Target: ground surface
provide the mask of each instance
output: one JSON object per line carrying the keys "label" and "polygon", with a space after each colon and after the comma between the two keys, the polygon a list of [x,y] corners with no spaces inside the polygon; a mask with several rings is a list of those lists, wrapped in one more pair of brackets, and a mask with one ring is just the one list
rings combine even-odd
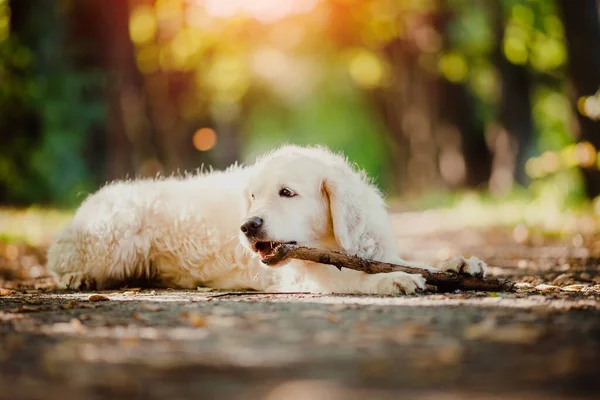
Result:
{"label": "ground surface", "polygon": [[365,398],[508,399],[598,398],[600,371],[600,237],[593,228],[555,238],[522,226],[515,228],[450,229],[441,223],[433,230],[422,225],[418,216],[407,214],[394,217],[405,258],[430,262],[457,254],[475,254],[490,262],[492,274],[521,282],[514,293],[480,293],[425,294],[403,297],[227,294],[222,292],[133,289],[95,293],[55,291],[44,269],[44,248],[0,241],[0,399],[202,398],[243,399],[361,399]]}

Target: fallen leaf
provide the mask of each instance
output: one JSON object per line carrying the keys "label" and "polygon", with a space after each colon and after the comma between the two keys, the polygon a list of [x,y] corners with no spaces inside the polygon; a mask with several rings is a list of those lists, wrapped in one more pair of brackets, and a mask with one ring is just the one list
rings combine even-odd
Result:
{"label": "fallen leaf", "polygon": [[583,291],[593,293],[600,293],[600,285],[595,285],[593,286],[589,286],[583,289]]}
{"label": "fallen leaf", "polygon": [[374,357],[366,360],[359,364],[358,365],[358,373],[362,376],[368,378],[378,378],[387,376],[393,368],[393,360],[386,358],[380,358]]}
{"label": "fallen leaf", "polygon": [[92,302],[99,302],[106,301],[110,301],[110,300],[107,296],[95,294],[96,295],[93,295],[89,296],[88,300]]}
{"label": "fallen leaf", "polygon": [[331,314],[325,319],[328,321],[332,323],[338,323],[340,320],[341,319],[337,316],[333,314]]}
{"label": "fallen leaf", "polygon": [[75,332],[80,333],[86,329],[86,328],[79,319],[75,318],[72,318],[69,323],[72,327]]}
{"label": "fallen leaf", "polygon": [[464,332],[464,338],[474,340],[484,340],[496,342],[508,343],[527,344],[535,342],[541,337],[542,333],[540,329],[530,325],[520,324],[505,326],[498,326],[497,321],[492,318],[488,318],[479,323],[467,327]]}
{"label": "fallen leaf", "polygon": [[526,282],[517,282],[514,284],[514,288],[517,289],[524,290],[533,288],[533,287],[530,283]]}
{"label": "fallen leaf", "polygon": [[321,318],[326,320],[330,322],[336,323],[339,322],[339,317],[338,317],[334,314],[330,312],[317,310],[309,310],[302,312],[301,315],[304,318]]}
{"label": "fallen leaf", "polygon": [[31,312],[44,310],[49,308],[45,306],[27,305],[22,305],[22,306],[18,308],[18,312]]}
{"label": "fallen leaf", "polygon": [[0,296],[9,296],[14,294],[15,292],[14,290],[8,289],[0,288]]}
{"label": "fallen leaf", "polygon": [[535,289],[545,294],[547,293],[551,293],[559,291],[560,289],[558,286],[545,284],[540,284],[535,287]]}
{"label": "fallen leaf", "polygon": [[408,322],[403,324],[396,329],[391,329],[388,333],[388,337],[392,340],[398,343],[405,344],[410,343],[416,339],[425,338],[431,335],[432,331],[430,327],[421,323],[417,322]]}
{"label": "fallen leaf", "polygon": [[568,273],[563,273],[555,278],[552,282],[553,285],[564,285],[572,282],[573,280],[572,274]]}
{"label": "fallen leaf", "polygon": [[155,312],[165,310],[165,308],[155,304],[142,304],[140,307],[144,310],[146,311]]}
{"label": "fallen leaf", "polygon": [[83,325],[79,319],[73,318],[67,323],[62,322],[60,323],[56,323],[52,324],[49,328],[52,332],[67,333],[72,333],[81,334],[87,329],[85,325]]}
{"label": "fallen leaf", "polygon": [[574,284],[572,285],[567,286],[560,288],[564,291],[571,292],[575,292],[582,291],[585,287],[586,289],[586,285],[582,284]]}
{"label": "fallen leaf", "polygon": [[456,365],[464,358],[464,350],[459,343],[449,343],[436,348],[433,352],[428,353],[427,357],[420,357],[415,361],[415,365],[419,368],[425,370],[430,370],[438,368],[443,368]]}
{"label": "fallen leaf", "polygon": [[466,339],[478,339],[486,337],[496,326],[496,320],[493,318],[487,318],[480,322],[471,325],[466,328],[463,335]]}
{"label": "fallen leaf", "polygon": [[434,357],[438,364],[449,366],[455,365],[459,363],[462,359],[464,354],[464,349],[457,343],[454,343],[443,346],[436,351]]}
{"label": "fallen leaf", "polygon": [[75,307],[79,305],[79,303],[75,300],[71,300],[70,302],[61,306],[62,309],[70,309]]}
{"label": "fallen leaf", "polygon": [[332,345],[340,342],[345,339],[343,334],[337,331],[317,331],[314,336],[313,339],[316,343],[324,345]]}
{"label": "fallen leaf", "polygon": [[512,233],[513,238],[516,243],[521,244],[525,243],[528,239],[530,236],[529,230],[525,225],[521,224],[518,224],[514,229]]}
{"label": "fallen leaf", "polygon": [[195,327],[205,327],[207,324],[207,320],[205,316],[197,312],[182,312],[180,315],[181,317],[187,319],[188,323]]}
{"label": "fallen leaf", "polygon": [[527,344],[536,342],[542,335],[541,329],[527,325],[518,325],[516,326],[503,327],[495,329],[490,336],[491,341],[507,343]]}
{"label": "fallen leaf", "polygon": [[136,346],[139,342],[139,338],[135,337],[124,337],[120,339],[120,344],[124,346]]}
{"label": "fallen leaf", "polygon": [[132,318],[136,320],[144,321],[145,319],[140,313],[136,312],[135,311],[132,315]]}

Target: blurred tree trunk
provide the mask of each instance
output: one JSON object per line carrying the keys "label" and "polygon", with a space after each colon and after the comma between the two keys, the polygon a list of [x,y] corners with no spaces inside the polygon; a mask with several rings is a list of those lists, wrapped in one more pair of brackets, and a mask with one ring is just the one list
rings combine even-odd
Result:
{"label": "blurred tree trunk", "polygon": [[376,108],[389,134],[391,144],[390,148],[393,177],[390,182],[396,192],[400,192],[408,189],[409,183],[408,165],[410,158],[410,148],[409,133],[405,131],[403,124],[406,107],[404,97],[407,93],[407,85],[404,71],[405,67],[402,61],[405,58],[402,53],[401,43],[397,40],[390,44],[386,50],[386,54],[389,60],[392,68],[393,78],[389,87],[379,89],[371,93],[371,97]]}
{"label": "blurred tree trunk", "polygon": [[153,175],[158,172],[151,125],[148,120],[146,100],[142,79],[137,67],[135,59],[134,48],[129,36],[129,1],[117,0],[95,0],[101,23],[104,27],[103,46],[109,77],[107,99],[108,103],[107,134],[107,172],[108,178],[121,178],[128,174]]}
{"label": "blurred tree trunk", "polygon": [[500,192],[506,192],[512,188],[513,180],[522,185],[527,185],[528,178],[525,172],[525,164],[527,160],[527,155],[533,139],[534,129],[532,114],[531,92],[532,78],[526,67],[513,64],[507,59],[503,51],[503,45],[505,26],[505,18],[500,1],[494,7],[497,43],[495,52],[496,64],[499,70],[501,90],[497,119],[500,128],[493,134],[494,164],[491,182],[491,189]]}
{"label": "blurred tree trunk", "polygon": [[[398,26],[402,26],[402,34],[381,43],[377,50],[387,66],[385,83],[381,88],[364,88],[389,135],[389,155],[392,166],[391,170],[393,191],[414,194],[444,185],[439,172],[439,152],[434,128],[437,115],[437,77],[431,66],[431,58],[427,58],[428,67],[424,66],[420,57],[422,53],[416,33],[423,29],[427,30],[435,16],[433,11],[412,10],[397,15]],[[362,30],[356,28],[369,20],[356,14],[354,2],[326,2],[329,8],[329,15],[336,17],[329,20],[328,35],[343,49],[365,46],[364,39],[361,35]],[[391,7],[397,2],[390,2]]]}
{"label": "blurred tree trunk", "polygon": [[[135,175],[152,176],[159,172],[168,174],[188,170],[194,170],[204,163],[224,167],[238,158],[237,133],[237,122],[223,127],[210,114],[208,110],[195,117],[184,119],[180,112],[184,102],[195,95],[194,74],[189,72],[161,70],[145,75],[138,71],[135,53],[135,48],[129,36],[129,19],[131,8],[140,3],[149,3],[144,0],[88,0],[76,4],[81,10],[81,29],[94,29],[101,55],[99,64],[108,71],[107,104],[106,161],[107,175],[109,179]],[[217,148],[209,152],[199,152],[193,147],[192,138],[195,131],[203,127],[216,126],[219,139]],[[205,102],[197,108],[208,107],[209,102]],[[156,45],[166,46],[169,42]]]}
{"label": "blurred tree trunk", "polygon": [[[4,161],[2,166],[5,174],[0,176],[0,202],[10,204],[27,204],[33,201],[44,202],[49,200],[46,184],[35,172],[30,163],[31,150],[39,145],[41,139],[40,120],[38,111],[34,108],[25,94],[33,69],[31,62],[23,63],[15,62],[10,53],[5,62],[0,62],[0,76],[10,82],[0,98],[0,159]],[[16,48],[24,54],[35,54],[40,46],[40,38],[31,23],[33,13],[39,5],[37,1],[10,0],[8,4],[10,11],[10,28],[8,41],[12,44],[14,54]],[[37,198],[33,198],[31,187],[35,187],[35,193]]]}
{"label": "blurred tree trunk", "polygon": [[194,162],[195,151],[192,145],[192,137],[195,129],[186,123],[179,115],[178,108],[180,104],[179,95],[189,84],[190,77],[185,75],[168,71],[159,71],[143,78],[148,89],[151,122],[156,130],[157,150],[166,174],[176,173],[181,170],[188,170],[200,166]]}
{"label": "blurred tree trunk", "polygon": [[[450,174],[445,180],[452,179],[449,183],[454,185],[463,184],[469,187],[476,188],[487,184],[490,178],[492,166],[492,154],[485,140],[485,127],[476,117],[474,104],[475,100],[464,83],[453,83],[443,77],[439,77],[439,94],[438,99],[440,132],[437,133],[441,136],[441,163],[442,177],[447,166],[444,161],[444,157],[455,160],[447,164],[454,170],[454,179]],[[438,17],[438,32],[442,38],[443,50],[449,50],[451,46],[449,34],[449,25],[452,19],[452,11],[448,4],[444,1]],[[465,170],[460,177],[461,154],[451,154],[457,151],[461,152]],[[456,134],[460,139],[460,148],[452,143]],[[443,153],[450,153],[446,157]]]}
{"label": "blurred tree trunk", "polygon": [[[569,60],[569,75],[575,91],[571,95],[580,131],[580,139],[592,143],[596,149],[600,150],[600,121],[590,119],[578,112],[576,108],[577,101],[580,97],[593,95],[600,87],[600,26],[597,0],[580,0],[575,3],[571,0],[557,0],[557,4],[561,13],[565,30]],[[600,171],[594,167],[582,169],[588,196],[592,199],[600,194]]]}
{"label": "blurred tree trunk", "polygon": [[[463,154],[456,154],[457,157],[463,156],[465,170],[462,174],[450,179],[449,183],[453,185],[463,184],[469,187],[476,188],[486,185],[490,178],[492,170],[492,154],[485,140],[484,126],[476,120],[473,105],[473,99],[465,85],[461,83],[453,83],[440,77],[439,90],[439,134],[444,136],[439,140],[443,143],[455,140],[453,136],[458,136],[460,140],[460,145],[455,147]],[[442,157],[444,157],[443,152],[453,151],[451,144],[442,146]],[[461,167],[455,164],[460,163],[460,158],[453,163],[457,175]]]}
{"label": "blurred tree trunk", "polygon": [[[439,101],[440,111],[440,135],[450,136],[456,132],[460,138],[460,148],[466,169],[462,180],[452,184],[464,183],[468,187],[476,188],[486,185],[490,178],[492,163],[492,154],[485,141],[484,126],[476,120],[473,99],[465,85],[461,83],[456,84],[440,77]],[[447,137],[443,140],[451,140],[451,137]]]}
{"label": "blurred tree trunk", "polygon": [[531,77],[527,69],[524,67],[512,64],[503,56],[500,60],[501,98],[499,113],[499,121],[501,125],[506,131],[511,139],[510,144],[514,158],[513,162],[514,174],[514,178],[519,184],[524,185],[528,184],[528,179],[525,173],[525,164],[527,160],[527,153],[532,142],[534,128],[533,123],[531,98],[530,94],[531,88]]}
{"label": "blurred tree trunk", "polygon": [[[464,83],[452,83],[422,65],[436,59],[435,54],[425,53],[417,44],[415,38],[409,36],[390,42],[383,52],[392,68],[392,81],[390,85],[375,92],[374,100],[393,140],[393,161],[395,165],[396,185],[400,189],[420,192],[430,188],[444,186],[444,183],[454,186],[466,185],[473,187],[484,185],[490,179],[492,156],[485,140],[483,125],[476,120],[472,97]],[[447,8],[443,8],[434,14],[419,15],[417,25],[412,27],[413,31],[432,28],[442,37],[444,48],[450,47],[447,29],[450,18]]]}
{"label": "blurred tree trunk", "polygon": [[437,111],[435,98],[436,94],[437,77],[419,65],[419,50],[410,39],[396,39],[388,44],[384,52],[392,69],[392,80],[390,85],[374,92],[375,102],[391,136],[393,147],[392,161],[394,165],[395,177],[395,187],[401,191],[418,193],[442,185],[438,165],[438,148],[435,140],[434,123]]}
{"label": "blurred tree trunk", "polygon": [[159,170],[154,139],[153,128],[148,119],[148,109],[145,91],[141,76],[137,68],[133,45],[129,37],[129,1],[121,0],[88,0],[75,3],[74,19],[72,36],[75,42],[78,36],[85,37],[90,47],[77,57],[79,63],[91,65],[107,71],[106,102],[106,125],[105,140],[101,141],[96,139],[96,143],[103,142],[105,149],[105,179],[117,179],[126,177],[154,175]]}

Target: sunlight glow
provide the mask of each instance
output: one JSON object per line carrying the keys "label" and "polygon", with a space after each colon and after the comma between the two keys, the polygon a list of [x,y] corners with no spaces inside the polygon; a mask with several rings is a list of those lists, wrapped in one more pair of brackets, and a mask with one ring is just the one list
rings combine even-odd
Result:
{"label": "sunlight glow", "polygon": [[252,17],[262,22],[268,23],[276,21],[292,15],[308,12],[314,8],[318,0],[279,0],[275,1],[269,0],[205,0],[204,3],[207,13],[213,17],[222,18],[229,18],[240,14]]}
{"label": "sunlight glow", "polygon": [[300,100],[312,90],[318,73],[313,63],[300,57],[295,57],[289,53],[272,47],[264,47],[258,49],[252,55],[250,59],[250,67],[254,75],[267,84],[276,93],[284,99],[294,102]]}
{"label": "sunlight glow", "polygon": [[243,57],[235,54],[223,55],[217,59],[211,66],[206,76],[201,74],[197,77],[201,80],[205,80],[208,86],[213,90],[213,94],[217,100],[229,103],[237,102],[246,92],[250,84],[249,77],[247,70],[247,66]]}

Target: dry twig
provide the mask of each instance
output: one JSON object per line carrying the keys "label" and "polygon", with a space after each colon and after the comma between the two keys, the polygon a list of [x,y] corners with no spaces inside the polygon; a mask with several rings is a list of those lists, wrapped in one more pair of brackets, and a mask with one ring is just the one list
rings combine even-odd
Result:
{"label": "dry twig", "polygon": [[227,292],[209,296],[207,298],[211,299],[215,298],[233,296],[251,296],[274,295],[297,295],[314,294],[311,292],[261,292],[245,291],[243,292]]}
{"label": "dry twig", "polygon": [[333,265],[339,268],[346,268],[364,272],[371,274],[378,273],[401,272],[420,274],[425,278],[428,284],[434,285],[441,291],[466,290],[489,291],[510,291],[515,283],[504,279],[482,278],[451,272],[432,271],[409,266],[369,260],[341,253],[283,244],[277,247],[272,255],[262,261],[268,265],[273,265],[286,259],[292,258]]}

